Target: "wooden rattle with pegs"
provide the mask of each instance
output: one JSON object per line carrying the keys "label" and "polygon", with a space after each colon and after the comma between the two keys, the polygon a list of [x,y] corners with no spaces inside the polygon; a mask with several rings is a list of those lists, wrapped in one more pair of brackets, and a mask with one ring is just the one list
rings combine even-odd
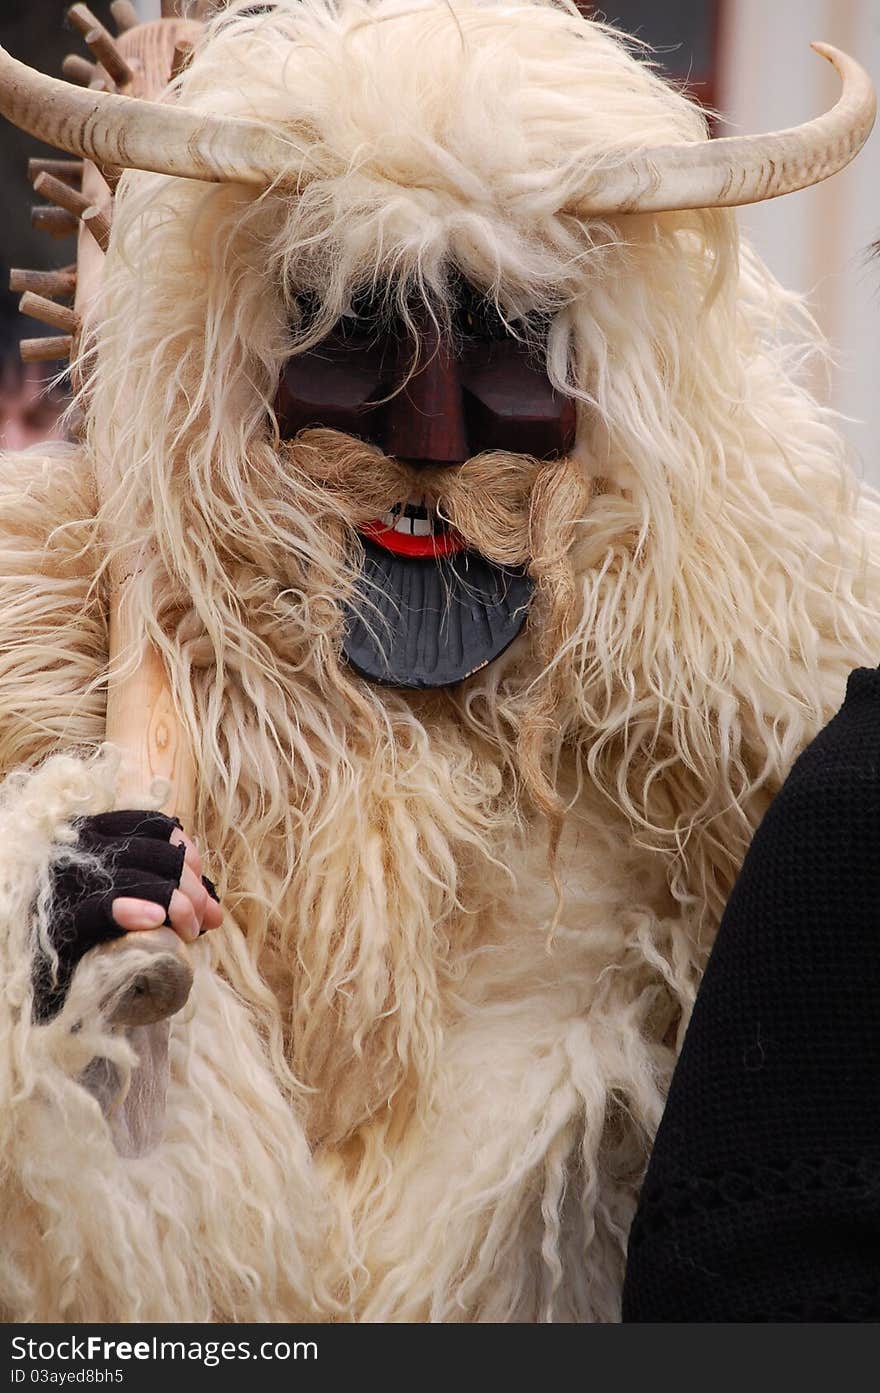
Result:
{"label": "wooden rattle with pegs", "polygon": [[[109,575],[109,672],[106,736],[122,752],[123,762],[118,791],[118,806],[136,806],[157,777],[170,784],[166,807],[187,827],[192,825],[195,798],[194,765],[178,721],[162,658],[148,644],[136,668],[123,660],[141,647],[137,624],[125,603],[126,584],[137,564],[136,558],[120,558]],[[113,195],[120,171],[85,160],[31,160],[28,170],[36,192],[52,205],[34,209],[33,222],[58,236],[79,228],[77,267],[55,272],[14,270],[10,288],[23,293],[21,311],[62,332],[54,337],[25,340],[21,346],[24,361],[50,361],[75,355],[81,326],[98,287],[112,222]],[[73,54],[64,63],[65,75],[83,86],[133,98],[154,99],[185,64],[202,25],[197,21],[175,18],[173,4],[163,3],[163,19],[142,25],[129,0],[114,0],[111,10],[119,32],[113,37],[84,4],[76,4],[67,12],[70,25],[81,34],[95,62]],[[186,1003],[194,977],[184,944],[170,927],[127,934],[93,948],[83,961],[100,954],[131,957],[131,975],[113,1004],[111,1019],[119,1027],[147,1026],[173,1015]],[[99,500],[110,496],[113,479],[96,479]],[[73,308],[53,297],[75,296]]]}

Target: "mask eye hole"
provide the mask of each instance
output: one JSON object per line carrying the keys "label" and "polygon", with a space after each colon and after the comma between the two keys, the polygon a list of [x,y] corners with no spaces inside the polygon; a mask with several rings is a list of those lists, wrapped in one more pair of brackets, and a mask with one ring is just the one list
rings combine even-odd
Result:
{"label": "mask eye hole", "polygon": [[465,287],[460,295],[456,319],[459,332],[468,339],[493,340],[509,337],[509,331],[504,320],[492,302],[470,287]]}
{"label": "mask eye hole", "polygon": [[335,335],[347,343],[373,343],[387,335],[389,326],[389,315],[385,296],[378,294],[372,289],[353,293],[348,308],[338,320],[334,330]]}
{"label": "mask eye hole", "polygon": [[375,321],[366,316],[362,316],[352,312],[343,315],[337,322],[332,332],[333,338],[350,347],[365,347],[375,343],[380,334],[380,328]]}
{"label": "mask eye hole", "polygon": [[511,341],[538,344],[546,342],[549,326],[547,317],[539,313],[524,315],[504,312],[494,301],[462,277],[457,282],[455,289],[456,308],[454,323],[461,340],[471,344]]}
{"label": "mask eye hole", "polygon": [[[321,341],[332,347],[334,343],[348,347],[370,347],[388,335],[390,321],[385,297],[370,290],[353,293],[348,305]],[[321,308],[319,298],[316,293],[306,292],[297,297],[297,331],[308,336],[319,316]]]}

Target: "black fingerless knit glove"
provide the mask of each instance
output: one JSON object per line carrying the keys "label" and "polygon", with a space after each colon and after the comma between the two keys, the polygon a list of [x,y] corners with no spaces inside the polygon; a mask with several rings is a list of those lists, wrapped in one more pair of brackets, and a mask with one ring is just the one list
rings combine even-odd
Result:
{"label": "black fingerless knit glove", "polygon": [[[112,917],[112,902],[120,896],[142,899],[161,905],[167,916],[172,895],[180,882],[186,851],[184,844],[170,844],[171,834],[182,826],[178,820],[153,811],[124,810],[76,820],[77,850],[96,857],[96,865],[61,862],[54,873],[51,939],[59,958],[56,969],[45,954],[39,953],[34,966],[35,1017],[43,1022],[55,1015],[63,1003],[76,965],[85,953],[100,942],[122,935],[123,931]],[[213,899],[218,899],[213,884],[204,876],[202,882]]]}

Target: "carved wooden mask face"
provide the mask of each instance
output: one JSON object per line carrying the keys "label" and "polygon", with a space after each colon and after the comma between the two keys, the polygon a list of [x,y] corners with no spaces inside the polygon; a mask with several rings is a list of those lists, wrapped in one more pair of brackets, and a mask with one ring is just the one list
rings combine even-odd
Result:
{"label": "carved wooden mask face", "polygon": [[283,435],[291,436],[308,426],[321,425],[355,435],[409,464],[455,465],[485,450],[504,450],[546,458],[566,453],[573,443],[575,424],[574,404],[554,392],[541,362],[533,328],[519,336],[520,325],[508,325],[481,296],[465,288],[459,296],[450,336],[441,340],[435,325],[425,318],[418,345],[416,370],[412,372],[414,349],[411,336],[372,311],[369,302],[362,302],[317,347],[288,361],[279,389],[278,408]]}
{"label": "carved wooden mask face", "polygon": [[[308,427],[323,426],[363,439],[412,468],[455,467],[483,451],[506,451],[546,459],[566,454],[574,444],[575,404],[555,392],[542,365],[542,325],[509,324],[473,289],[461,282],[450,332],[442,337],[427,313],[420,316],[417,347],[410,331],[388,319],[379,306],[363,296],[319,345],[288,360],[279,387],[275,408],[283,437],[290,438]],[[493,659],[511,642],[524,624],[533,585],[525,572],[495,565],[472,550],[417,496],[404,500],[361,532],[365,550],[364,589],[370,592],[371,621],[363,623],[355,606],[349,613],[345,652],[353,666],[371,680],[407,687],[441,686],[460,680]],[[376,596],[386,632],[377,636]]]}

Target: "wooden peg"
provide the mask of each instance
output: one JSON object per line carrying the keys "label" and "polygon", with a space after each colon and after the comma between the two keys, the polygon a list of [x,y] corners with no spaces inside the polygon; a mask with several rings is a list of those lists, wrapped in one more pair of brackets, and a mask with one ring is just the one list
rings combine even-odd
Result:
{"label": "wooden peg", "polygon": [[81,220],[91,233],[101,250],[106,253],[109,243],[111,224],[105,213],[96,206],[92,206],[83,212]]}
{"label": "wooden peg", "polygon": [[100,77],[96,66],[83,57],[77,54],[69,54],[62,61],[62,73],[68,80],[85,87],[89,87],[93,81]]}
{"label": "wooden peg", "polygon": [[115,83],[126,86],[133,79],[133,73],[118,47],[112,35],[85,4],[75,4],[67,12],[68,21],[83,37],[87,45],[98,59]]}
{"label": "wooden peg", "polygon": [[39,172],[34,181],[34,189],[36,193],[69,212],[79,218],[91,205],[91,200],[65,182],[47,172]]}
{"label": "wooden peg", "polygon": [[66,15],[68,23],[85,38],[92,30],[102,27],[98,18],[84,3],[77,3],[69,8]]}
{"label": "wooden peg", "polygon": [[134,77],[134,72],[123,56],[110,32],[100,24],[85,36],[85,42],[95,56],[118,87],[123,87],[130,84]]}
{"label": "wooden peg", "polygon": [[44,231],[57,238],[69,236],[77,231],[77,218],[65,209],[58,207],[47,207],[39,206],[31,209],[31,225],[35,230]]}
{"label": "wooden peg", "polygon": [[24,269],[10,269],[9,288],[13,293],[32,292],[38,295],[51,296],[66,296],[74,294],[76,286],[76,274],[75,269],[48,271]]}
{"label": "wooden peg", "polygon": [[23,362],[37,362],[58,361],[70,358],[73,346],[71,335],[22,340],[20,344],[20,353]]}
{"label": "wooden peg", "polygon": [[75,184],[81,182],[85,163],[81,160],[75,160],[44,158],[33,158],[28,160],[28,177],[32,184],[41,173],[47,173],[70,184]]}
{"label": "wooden peg", "polygon": [[41,295],[28,291],[22,297],[20,303],[20,312],[25,316],[37,319],[50,326],[71,335],[78,333],[80,326],[80,317],[74,310],[48,299]]}
{"label": "wooden peg", "polygon": [[111,0],[110,9],[118,33],[124,33],[140,24],[140,17],[130,0]]}
{"label": "wooden peg", "polygon": [[175,46],[173,54],[170,76],[171,81],[175,79],[189,63],[195,46],[191,41],[181,40]]}

